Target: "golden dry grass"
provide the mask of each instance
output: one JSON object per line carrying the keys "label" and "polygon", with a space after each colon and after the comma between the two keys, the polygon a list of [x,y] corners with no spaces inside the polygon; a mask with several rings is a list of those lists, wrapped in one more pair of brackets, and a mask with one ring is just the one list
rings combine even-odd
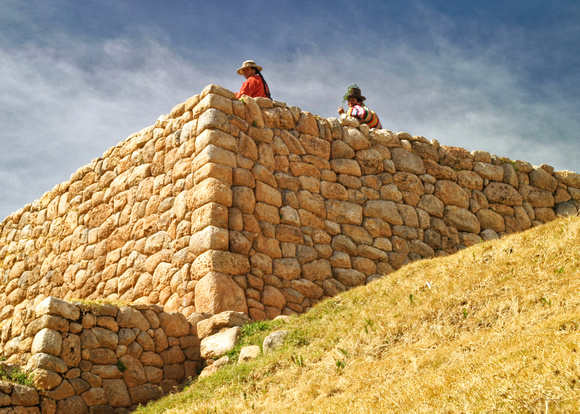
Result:
{"label": "golden dry grass", "polygon": [[[492,242],[484,242],[451,256],[415,262],[377,281],[323,302],[309,313],[296,318],[282,328],[290,331],[289,344],[276,353],[261,357],[249,363],[229,366],[214,376],[191,384],[187,389],[138,410],[141,414],[164,413],[453,413],[578,413],[580,407],[580,217],[561,220]],[[280,329],[273,323],[271,330]]]}

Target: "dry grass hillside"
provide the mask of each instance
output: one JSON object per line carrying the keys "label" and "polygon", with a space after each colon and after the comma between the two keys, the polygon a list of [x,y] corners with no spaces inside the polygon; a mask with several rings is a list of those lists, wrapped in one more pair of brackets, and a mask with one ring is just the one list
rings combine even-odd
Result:
{"label": "dry grass hillside", "polygon": [[287,322],[264,322],[246,326],[242,344],[260,343],[267,333],[279,329],[290,330],[286,345],[277,351],[247,363],[229,365],[213,376],[193,383],[184,390],[138,410],[140,414],[165,413],[536,413],[578,413],[580,407],[580,217],[563,219],[491,242],[484,242],[447,257],[415,262],[375,282],[325,301],[310,312]]}

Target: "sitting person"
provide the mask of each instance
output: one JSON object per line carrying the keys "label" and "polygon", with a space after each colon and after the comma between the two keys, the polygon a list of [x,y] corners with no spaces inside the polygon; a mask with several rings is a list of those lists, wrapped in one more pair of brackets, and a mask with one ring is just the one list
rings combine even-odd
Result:
{"label": "sitting person", "polygon": [[246,80],[242,85],[240,90],[236,95],[236,99],[238,99],[243,95],[247,95],[253,97],[266,97],[271,99],[270,91],[268,86],[261,73],[262,67],[258,66],[253,60],[248,60],[242,63],[242,67],[238,69],[237,73],[244,76]]}
{"label": "sitting person", "polygon": [[349,109],[345,112],[342,106],[338,109],[338,113],[342,115],[343,114],[356,118],[360,122],[366,124],[371,128],[381,129],[382,127],[378,117],[376,113],[363,104],[363,102],[366,98],[360,94],[362,93],[356,84],[349,87],[347,94],[344,97],[348,104]]}

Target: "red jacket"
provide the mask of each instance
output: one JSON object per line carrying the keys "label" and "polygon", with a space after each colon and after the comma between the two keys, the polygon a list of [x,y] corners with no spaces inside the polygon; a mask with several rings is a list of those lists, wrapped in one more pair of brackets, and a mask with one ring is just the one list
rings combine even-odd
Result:
{"label": "red jacket", "polygon": [[248,78],[242,85],[240,91],[236,95],[237,100],[243,95],[247,95],[253,97],[267,97],[265,90],[264,83],[259,75],[255,75]]}

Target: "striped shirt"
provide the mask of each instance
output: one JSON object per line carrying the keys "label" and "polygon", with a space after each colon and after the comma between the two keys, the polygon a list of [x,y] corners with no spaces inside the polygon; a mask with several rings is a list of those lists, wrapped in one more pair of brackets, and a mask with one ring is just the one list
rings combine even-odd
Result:
{"label": "striped shirt", "polygon": [[363,123],[368,125],[371,128],[376,128],[381,129],[382,127],[378,117],[376,113],[360,103],[348,108],[347,115],[354,117],[358,119]]}

